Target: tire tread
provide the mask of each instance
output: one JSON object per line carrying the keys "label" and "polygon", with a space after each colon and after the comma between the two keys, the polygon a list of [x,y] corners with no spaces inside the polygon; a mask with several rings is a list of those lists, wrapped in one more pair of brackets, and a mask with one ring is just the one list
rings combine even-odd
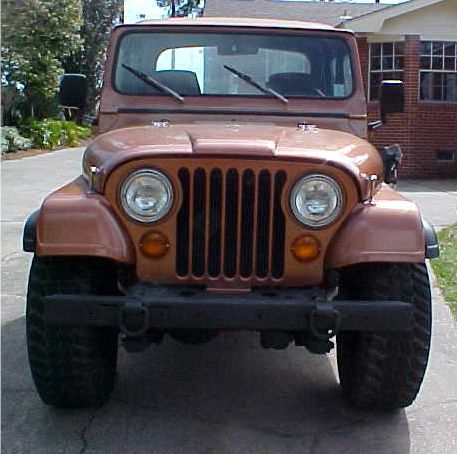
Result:
{"label": "tire tread", "polygon": [[354,268],[343,273],[343,293],[351,298],[390,300],[400,299],[412,303],[415,307],[412,332],[376,332],[342,333],[338,338],[338,363],[343,395],[353,405],[360,408],[369,409],[391,410],[408,406],[414,401],[422,383],[428,361],[431,333],[431,302],[430,287],[426,265],[422,264],[374,264],[366,265],[362,268]]}
{"label": "tire tread", "polygon": [[47,324],[44,319],[43,298],[47,295],[58,293],[73,293],[84,294],[103,291],[109,287],[113,288],[113,276],[108,270],[103,262],[85,259],[43,258],[35,256],[33,260],[30,274],[27,301],[27,340],[30,366],[35,385],[42,400],[47,404],[63,408],[76,408],[101,405],[107,398],[114,386],[117,352],[117,333],[115,329],[107,328]]}

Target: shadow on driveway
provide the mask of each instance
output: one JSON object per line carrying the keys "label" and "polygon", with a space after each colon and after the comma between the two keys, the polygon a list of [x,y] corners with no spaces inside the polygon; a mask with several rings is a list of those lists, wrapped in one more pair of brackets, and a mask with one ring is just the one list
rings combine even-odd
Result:
{"label": "shadow on driveway", "polygon": [[117,386],[108,404],[101,408],[89,410],[56,410],[42,404],[34,390],[28,366],[25,344],[25,323],[23,317],[5,325],[2,331],[2,425],[2,453],[126,453],[214,453],[305,453],[410,453],[410,439],[408,422],[404,411],[379,415],[351,410],[342,403],[334,370],[334,358],[311,355],[301,348],[292,347],[284,351],[262,350],[256,334],[247,333],[225,333],[211,343],[198,347],[181,345],[169,339],[159,346],[153,346],[143,353],[131,354],[120,351]]}

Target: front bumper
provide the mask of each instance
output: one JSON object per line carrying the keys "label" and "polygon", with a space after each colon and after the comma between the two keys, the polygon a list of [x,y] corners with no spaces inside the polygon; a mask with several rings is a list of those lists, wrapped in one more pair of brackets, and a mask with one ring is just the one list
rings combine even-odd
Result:
{"label": "front bumper", "polygon": [[412,329],[413,305],[400,301],[355,301],[341,300],[327,301],[322,291],[317,289],[297,290],[261,290],[244,293],[214,293],[202,289],[164,288],[152,288],[122,296],[78,295],[52,295],[45,298],[44,305],[44,318],[49,323],[77,325],[118,327],[126,336],[141,337],[152,329],[166,330],[171,329],[200,329],[211,330],[228,329],[296,331],[309,331],[317,337],[328,338],[340,331],[408,331]]}

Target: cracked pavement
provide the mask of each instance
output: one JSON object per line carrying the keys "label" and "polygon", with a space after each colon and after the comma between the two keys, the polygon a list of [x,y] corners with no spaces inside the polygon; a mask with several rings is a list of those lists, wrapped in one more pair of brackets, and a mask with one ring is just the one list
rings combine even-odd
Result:
{"label": "cracked pavement", "polygon": [[[177,344],[168,338],[161,346],[151,346],[146,352],[129,354],[120,350],[117,386],[108,404],[102,408],[72,411],[53,409],[42,404],[34,389],[27,363],[24,315],[26,281],[31,256],[20,251],[23,222],[49,191],[60,186],[79,173],[82,149],[70,149],[2,164],[2,453],[8,453],[186,453],[380,453],[457,453],[457,327],[439,293],[434,291],[434,329],[431,359],[422,390],[416,402],[408,409],[392,413],[377,414],[352,410],[343,404],[339,394],[335,355],[315,356],[298,347],[290,347],[284,351],[262,350],[255,333],[224,333],[211,343],[198,347]],[[403,182],[399,187],[420,205],[429,220],[439,227],[456,220],[457,182]]]}

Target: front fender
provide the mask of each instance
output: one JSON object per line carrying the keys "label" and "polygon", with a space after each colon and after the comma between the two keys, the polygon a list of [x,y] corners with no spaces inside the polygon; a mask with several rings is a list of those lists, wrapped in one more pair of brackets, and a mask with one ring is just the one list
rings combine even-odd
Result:
{"label": "front fender", "polygon": [[338,268],[359,263],[378,262],[401,262],[418,263],[422,262],[427,258],[432,258],[429,251],[433,249],[437,257],[438,244],[432,227],[422,219],[419,210],[415,204],[383,184],[370,205],[358,204],[340,229],[333,238],[326,255],[326,268]]}
{"label": "front fender", "polygon": [[92,193],[84,179],[80,177],[71,183],[56,191],[46,198],[40,210],[31,215],[25,226],[24,233],[24,251],[33,252],[40,256],[84,256],[101,257],[124,263],[134,263],[135,259],[134,250],[130,238],[106,199],[101,195]]}

